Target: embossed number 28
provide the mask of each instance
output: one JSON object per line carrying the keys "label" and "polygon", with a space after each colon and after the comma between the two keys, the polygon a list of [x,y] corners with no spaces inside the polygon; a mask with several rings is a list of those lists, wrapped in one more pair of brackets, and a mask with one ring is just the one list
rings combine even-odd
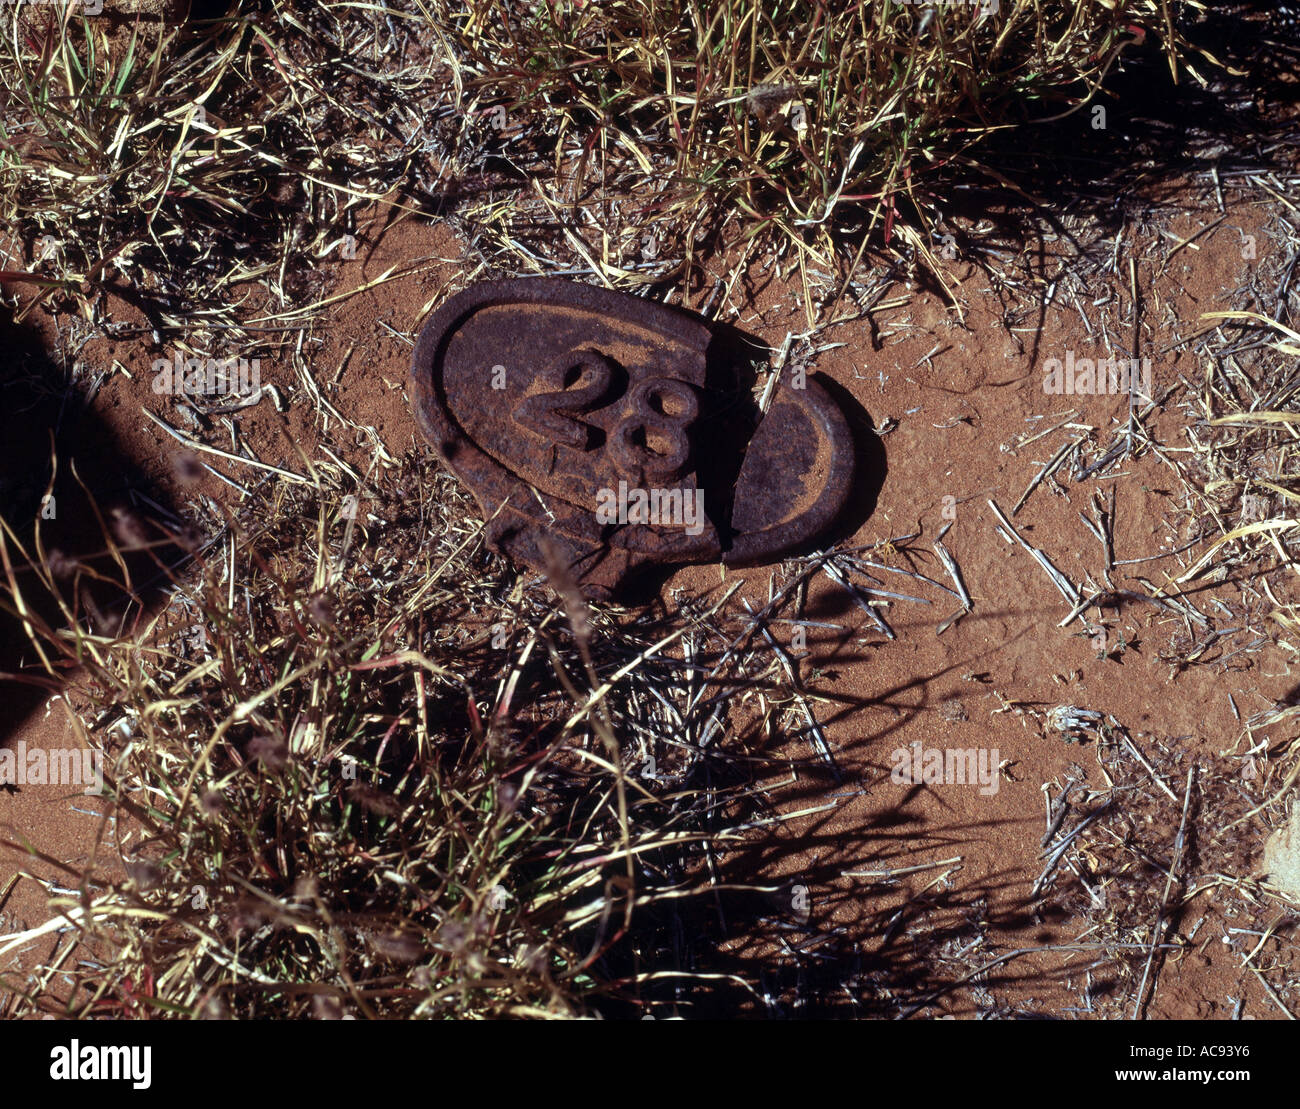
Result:
{"label": "embossed number 28", "polygon": [[[679,475],[689,459],[689,441],[685,430],[699,414],[699,403],[693,388],[676,379],[652,377],[640,380],[631,391],[632,412],[612,429],[608,445],[618,470],[634,475],[663,480]],[[589,427],[576,417],[605,403],[614,376],[608,361],[594,352],[582,352],[561,373],[549,372],[550,382],[561,385],[560,390],[532,395],[519,403],[513,412],[514,420],[558,443],[580,450],[593,449]],[[574,388],[563,388],[563,381],[574,368],[580,371]]]}

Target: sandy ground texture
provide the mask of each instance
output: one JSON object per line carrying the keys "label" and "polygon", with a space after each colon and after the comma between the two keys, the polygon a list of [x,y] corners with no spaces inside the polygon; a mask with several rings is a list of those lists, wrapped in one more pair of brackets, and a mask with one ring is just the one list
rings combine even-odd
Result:
{"label": "sandy ground texture", "polygon": [[[856,994],[853,1011],[874,1012],[866,998],[906,998],[916,1015],[1277,1019],[1300,1008],[1300,996],[1264,981],[1297,982],[1293,948],[1268,946],[1262,937],[1296,915],[1283,897],[1260,886],[1267,823],[1249,814],[1282,786],[1270,758],[1290,741],[1286,725],[1247,730],[1246,722],[1295,698],[1294,643],[1257,634],[1267,599],[1230,573],[1180,580],[1213,538],[1199,534],[1180,476],[1203,368],[1190,343],[1206,312],[1236,308],[1253,273],[1285,263],[1273,234],[1282,206],[1264,194],[1236,188],[1220,202],[1209,180],[1183,181],[1178,199],[1084,255],[1063,235],[1018,259],[1029,279],[1018,289],[956,253],[943,261],[950,291],[860,273],[842,298],[824,285],[819,327],[809,334],[805,278],[795,260],[715,261],[725,296],[707,279],[685,299],[765,342],[783,362],[829,378],[848,408],[871,459],[838,545],[858,559],[844,579],[817,569],[799,595],[801,627],[777,624],[823,738],[809,732],[801,704],[782,714],[768,793],[778,811],[814,810],[718,860],[725,879],[769,887],[768,915],[782,923],[775,939],[732,935],[720,944],[735,964],[763,977],[768,1013],[798,1013],[827,981]],[[407,218],[374,234],[354,259],[338,261],[334,293],[360,288],[398,266],[397,277],[336,302],[260,370],[276,392],[202,430],[187,426],[174,401],[149,389],[154,351],[135,334],[91,341],[77,357],[107,371],[85,414],[87,457],[179,512],[195,496],[237,501],[250,465],[204,454],[212,469],[183,484],[182,443],[146,413],[214,447],[295,473],[326,448],[363,478],[421,446],[404,391],[413,338],[434,305],[486,272],[448,222]],[[0,789],[0,822],[39,849],[40,858],[0,851],[0,927],[31,926],[46,918],[45,893],[20,867],[60,885],[98,847],[101,802],[57,786]],[[1045,393],[1045,362],[1129,355],[1150,359],[1156,408],[1142,421],[1153,445],[1077,481],[1128,420],[1128,396]],[[744,580],[730,606],[766,602],[777,570],[706,567],[681,569],[656,601],[670,610]],[[59,696],[14,707],[5,744],[52,748],[79,743],[71,707]],[[1078,614],[1029,549],[1034,547],[1082,594],[1108,593],[1105,604]],[[972,752],[977,781],[946,781],[934,768],[948,751]],[[37,314],[25,338],[35,348],[58,349],[57,323]],[[59,949],[55,934],[13,958],[16,966]],[[1162,902],[1172,870],[1184,897],[1170,920]],[[146,327],[131,305],[116,303],[114,321]],[[984,969],[967,977],[936,971],[953,965]]]}

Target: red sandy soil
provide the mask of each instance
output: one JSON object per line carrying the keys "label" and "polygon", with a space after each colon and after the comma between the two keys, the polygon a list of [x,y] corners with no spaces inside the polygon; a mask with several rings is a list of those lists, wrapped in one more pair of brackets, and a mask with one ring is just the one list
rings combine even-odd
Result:
{"label": "red sandy soil", "polygon": [[[1069,607],[1028,553],[997,538],[988,498],[1009,512],[1035,473],[1074,431],[1064,428],[1016,452],[1007,445],[1078,410],[1077,423],[1108,429],[1126,411],[1126,397],[1045,396],[1040,365],[1047,357],[1104,352],[1063,298],[1010,333],[986,272],[956,259],[947,274],[964,306],[965,326],[940,296],[914,288],[906,305],[874,314],[883,349],[875,350],[865,319],[825,328],[815,342],[845,344],[817,356],[810,367],[846,387],[884,434],[888,470],[875,513],[843,544],[853,547],[919,531],[918,550],[931,553],[947,497],[955,498],[955,521],[944,542],[960,566],[975,609],[939,636],[935,629],[960,606],[908,578],[893,576],[884,587],[933,599],[931,606],[899,601],[882,610],[899,637],[886,642],[839,586],[818,574],[808,594],[807,618],[841,624],[844,631],[810,629],[802,671],[810,688],[830,698],[818,710],[845,781],[792,792],[787,809],[841,795],[833,811],[793,822],[774,834],[758,873],[723,867],[735,881],[807,883],[810,920],[819,930],[841,926],[862,951],[907,954],[913,930],[942,926],[938,917],[914,906],[882,933],[879,922],[941,874],[987,922],[988,951],[1069,943],[1086,930],[1080,916],[1025,904],[1041,865],[1045,782],[1061,783],[1075,763],[1095,788],[1105,787],[1091,744],[1068,744],[1044,725],[1048,708],[1067,703],[1114,714],[1150,759],[1179,748],[1217,773],[1237,767],[1229,756],[1242,734],[1228,694],[1244,717],[1283,698],[1294,683],[1284,651],[1273,649],[1177,671],[1158,656],[1184,630],[1181,622],[1149,605],[1104,613],[1109,646],[1123,639],[1136,647],[1103,658],[1078,621],[1058,628]],[[334,304],[304,342],[305,362],[322,395],[346,418],[373,429],[394,458],[418,445],[404,384],[412,348],[391,331],[413,336],[434,304],[475,277],[449,227],[406,219],[338,268],[335,291],[352,289],[396,266],[419,271]],[[1116,490],[1115,558],[1144,557],[1188,542],[1184,514],[1170,506],[1177,484],[1161,459],[1150,453],[1097,480],[1040,486],[1013,522],[1074,583],[1102,580],[1103,550],[1079,519],[1094,489]],[[1170,318],[1188,335],[1202,312],[1232,307],[1222,298],[1245,279],[1239,227],[1258,228],[1262,212],[1245,203],[1156,274],[1169,244],[1129,240],[1124,248],[1137,258],[1144,303],[1142,353],[1159,352],[1175,341]],[[1241,957],[1214,893],[1206,893],[1180,919],[1185,934],[1201,916],[1193,952],[1164,965],[1148,1015],[1161,1018],[1230,1016],[1229,997],[1244,999],[1243,1015],[1263,1019],[1281,1016]],[[184,498],[173,473],[178,445],[141,414],[142,405],[182,427],[171,401],[148,390],[154,353],[139,341],[98,340],[82,356],[103,367],[118,359],[132,373],[107,380],[94,407],[148,479]],[[353,429],[321,424],[286,350],[284,359],[262,359],[262,373],[291,399],[283,416],[268,399],[235,417],[242,437],[260,459],[302,472],[294,444],[310,457],[324,439],[363,475],[373,463],[372,443]],[[78,865],[92,848],[97,803],[49,786],[0,793],[0,823],[20,830],[50,856]],[[927,747],[995,747],[1006,768],[995,796],[967,787],[898,785],[890,781],[891,752],[917,741]],[[807,330],[798,271],[753,268],[732,301],[749,305],[732,322],[777,349],[788,333]],[[1047,1014],[1083,1007],[1077,956],[1049,951],[1018,961],[1015,975],[994,991],[1002,1009]],[[48,747],[71,743],[67,713],[60,703],[37,712],[11,739]],[[3,907],[1,924],[35,924],[47,916],[37,885],[23,880]],[[913,866],[956,856],[961,867],[916,871],[889,889],[843,873]],[[1156,388],[1201,370],[1182,348],[1153,356]],[[713,590],[724,575],[719,567],[694,567],[675,575],[663,592]],[[1116,569],[1115,585],[1125,587],[1125,569],[1161,584],[1187,566],[1189,556]],[[1154,422],[1155,437],[1169,448],[1185,447],[1180,410],[1171,406]],[[1188,215],[1170,226],[1180,238],[1218,217],[1212,205],[1188,197]],[[922,1015],[975,1013],[970,991],[953,991]],[[765,600],[769,570],[743,570],[744,596]],[[947,584],[939,559],[929,553],[915,568]],[[13,852],[0,856],[0,892],[21,860]],[[1127,280],[1089,290],[1128,303]],[[229,500],[234,490],[206,477],[197,491]],[[1093,1015],[1128,1015],[1103,994]],[[1256,823],[1248,855],[1255,866],[1263,837]],[[1197,597],[1237,600],[1230,585]],[[1165,777],[1181,799],[1183,768]],[[240,481],[251,472],[207,460]],[[1063,867],[1056,876],[1058,890],[1078,880]],[[138,319],[127,305],[115,305],[115,319]],[[226,431],[208,440],[229,449]]]}

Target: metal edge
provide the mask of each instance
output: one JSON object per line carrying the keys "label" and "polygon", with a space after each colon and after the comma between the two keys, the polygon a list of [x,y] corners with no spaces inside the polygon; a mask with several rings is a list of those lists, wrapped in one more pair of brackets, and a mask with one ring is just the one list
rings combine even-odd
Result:
{"label": "metal edge", "polygon": [[[801,404],[821,427],[831,451],[826,480],[814,504],[799,516],[761,531],[745,533],[733,537],[732,546],[722,554],[722,562],[730,567],[775,561],[817,538],[827,530],[844,509],[850,492],[856,461],[856,451],[847,419],[839,405],[815,379],[808,379],[803,390],[784,389],[782,399]],[[735,492],[737,499],[745,494],[738,486]]]}

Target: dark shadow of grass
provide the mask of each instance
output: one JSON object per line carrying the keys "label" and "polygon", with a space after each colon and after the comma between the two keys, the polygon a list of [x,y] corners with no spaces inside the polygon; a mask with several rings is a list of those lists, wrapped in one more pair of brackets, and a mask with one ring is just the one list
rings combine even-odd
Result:
{"label": "dark shadow of grass", "polygon": [[[0,343],[7,354],[0,366],[0,516],[11,533],[5,537],[21,602],[6,581],[0,584],[0,683],[0,742],[58,686],[58,677],[42,667],[19,613],[20,603],[51,628],[66,627],[68,610],[98,634],[121,634],[161,599],[163,565],[176,561],[182,552],[165,537],[181,525],[167,492],[147,480],[109,425],[99,418],[85,396],[85,385],[50,359],[34,329],[0,318]],[[56,581],[58,597],[43,583],[34,563]]]}

